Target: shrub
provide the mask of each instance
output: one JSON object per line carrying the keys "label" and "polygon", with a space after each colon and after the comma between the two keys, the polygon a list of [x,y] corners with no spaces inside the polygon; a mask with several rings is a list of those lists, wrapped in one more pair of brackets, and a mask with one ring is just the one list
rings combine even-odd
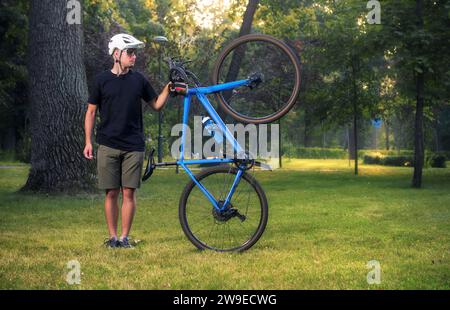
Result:
{"label": "shrub", "polygon": [[406,167],[413,166],[414,161],[412,156],[399,156],[383,155],[382,153],[378,152],[376,153],[375,153],[364,155],[363,159],[363,163],[366,164],[376,164],[390,166],[399,166],[401,167],[408,166]]}
{"label": "shrub", "polygon": [[[371,154],[364,155],[363,160],[363,164],[377,164],[389,166],[394,166],[409,167],[414,166],[414,156],[387,156],[380,153],[373,153]],[[430,167],[446,168],[446,161],[447,157],[443,154],[439,154],[427,153],[425,160],[424,167]]]}
{"label": "shrub", "polygon": [[322,148],[310,147],[306,148],[302,147],[298,147],[291,145],[283,145],[283,155],[288,157],[308,159],[345,159],[348,157],[348,153],[346,150],[335,148]]}
{"label": "shrub", "polygon": [[414,161],[412,157],[408,156],[386,156],[382,158],[381,163],[382,164],[388,166],[406,166],[408,167],[413,166]]}
{"label": "shrub", "polygon": [[430,157],[429,157],[428,161],[431,167],[440,168],[446,168],[446,156],[438,154],[435,154]]}
{"label": "shrub", "polygon": [[366,164],[381,164],[381,157],[377,155],[364,155],[363,159],[363,163]]}
{"label": "shrub", "polygon": [[362,149],[358,151],[359,158],[363,158],[366,154],[367,155],[373,156],[375,154],[376,154],[380,156],[414,156],[414,151],[412,150],[380,150]]}

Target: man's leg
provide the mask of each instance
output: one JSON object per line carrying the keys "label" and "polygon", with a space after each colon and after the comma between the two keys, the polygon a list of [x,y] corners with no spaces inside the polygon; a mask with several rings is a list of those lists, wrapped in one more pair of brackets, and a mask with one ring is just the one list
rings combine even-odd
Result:
{"label": "man's leg", "polygon": [[118,206],[118,200],[120,189],[106,189],[105,206],[105,214],[109,233],[110,239],[113,238],[117,239],[118,213],[119,215]]}
{"label": "man's leg", "polygon": [[123,199],[122,210],[122,228],[121,241],[124,237],[128,237],[132,224],[136,208],[136,189],[140,187],[141,183],[141,175],[143,166],[144,152],[138,152],[135,151],[131,152],[123,152],[122,171],[122,195]]}
{"label": "man's leg", "polygon": [[123,194],[122,211],[122,229],[121,240],[126,237],[128,237],[129,232],[130,232],[135,212],[136,209],[135,188],[131,188],[123,187],[122,196]]}

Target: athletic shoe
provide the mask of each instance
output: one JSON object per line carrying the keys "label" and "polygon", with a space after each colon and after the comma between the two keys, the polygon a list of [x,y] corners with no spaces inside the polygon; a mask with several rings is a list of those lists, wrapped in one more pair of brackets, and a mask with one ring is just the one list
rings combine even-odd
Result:
{"label": "athletic shoe", "polygon": [[128,237],[126,237],[118,241],[119,243],[119,247],[126,248],[134,248],[134,247],[130,242]]}
{"label": "athletic shoe", "polygon": [[110,239],[105,239],[104,244],[106,247],[111,248],[116,248],[120,246],[119,241],[114,237]]}

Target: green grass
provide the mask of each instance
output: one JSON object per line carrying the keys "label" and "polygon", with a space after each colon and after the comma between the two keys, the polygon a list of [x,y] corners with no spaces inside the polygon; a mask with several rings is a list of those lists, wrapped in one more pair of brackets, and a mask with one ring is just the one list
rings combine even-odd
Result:
{"label": "green grass", "polygon": [[[138,194],[138,210],[132,233],[135,238],[142,240],[134,250],[109,250],[101,246],[107,231],[103,214],[103,195],[68,196],[23,195],[16,192],[26,181],[28,166],[0,169],[0,289],[450,289],[450,169],[425,168],[422,189],[410,188],[412,169],[361,165],[360,176],[354,176],[346,160],[292,160],[285,162],[282,170],[256,172],[256,178],[260,181],[268,196],[270,212],[268,226],[261,240],[247,252],[222,254],[209,251],[200,252],[185,238],[178,221],[178,199],[188,178],[182,173],[178,176],[171,170],[157,170],[150,180],[145,183]],[[68,285],[65,280],[68,271],[67,262],[74,259],[81,263],[81,285]],[[366,265],[372,259],[381,263],[381,285],[368,285],[366,278],[369,270]]]}

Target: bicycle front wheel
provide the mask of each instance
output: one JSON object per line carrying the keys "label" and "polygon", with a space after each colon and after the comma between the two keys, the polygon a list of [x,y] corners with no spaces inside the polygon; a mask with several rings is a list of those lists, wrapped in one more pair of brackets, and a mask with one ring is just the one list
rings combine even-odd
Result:
{"label": "bicycle front wheel", "polygon": [[300,63],[298,57],[287,44],[271,36],[260,34],[250,34],[235,39],[220,53],[214,67],[212,78],[212,84],[218,84],[245,79],[255,74],[260,77],[261,81],[252,87],[244,86],[236,89],[223,91],[216,94],[220,105],[224,111],[238,121],[245,123],[269,123],[277,120],[287,113],[295,104],[299,93],[300,85]]}
{"label": "bicycle front wheel", "polygon": [[[187,184],[180,199],[179,210],[179,218],[183,231],[190,241],[200,250],[208,249],[221,252],[232,251],[243,251],[248,249],[258,241],[265,229],[268,218],[268,209],[267,200],[263,190],[256,180],[249,173],[244,173],[232,197],[231,202],[222,212],[217,210],[193,181]],[[218,200],[220,204],[224,202],[227,195],[230,190],[238,170],[232,166],[207,169],[199,173],[195,178]]]}

